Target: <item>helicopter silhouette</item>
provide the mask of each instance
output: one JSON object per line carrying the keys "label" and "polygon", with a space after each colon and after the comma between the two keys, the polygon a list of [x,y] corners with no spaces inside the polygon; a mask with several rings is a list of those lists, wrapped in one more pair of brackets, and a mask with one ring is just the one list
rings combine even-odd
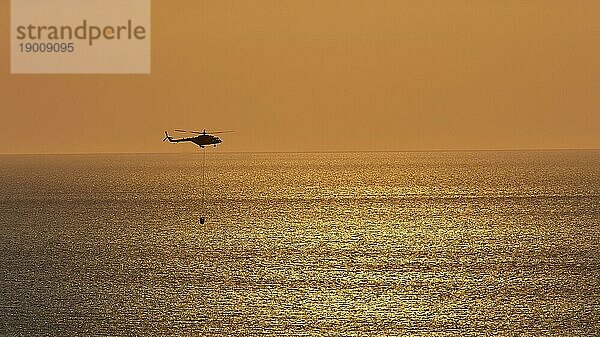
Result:
{"label": "helicopter silhouette", "polygon": [[[172,143],[187,142],[191,142],[197,145],[204,150],[205,146],[212,145],[215,147],[223,141],[219,138],[209,133],[204,129],[202,132],[196,131],[191,131],[178,129],[174,129],[175,132],[194,134],[197,135],[193,137],[181,138],[176,139],[169,135],[167,131],[165,131],[165,137],[162,142],[167,141],[167,140]],[[204,206],[206,197],[205,178],[205,171],[206,151],[202,151],[203,155],[202,164],[202,194],[201,198],[202,202],[202,212],[205,212],[205,208]],[[204,224],[206,220],[204,216],[199,218],[199,224]],[[216,134],[233,132],[235,131],[219,131],[211,133]]]}
{"label": "helicopter silhouette", "polygon": [[197,131],[190,131],[178,129],[174,129],[175,132],[195,134],[198,136],[193,137],[181,138],[175,139],[171,136],[165,130],[165,137],[162,142],[167,141],[167,140],[172,143],[187,142],[191,142],[197,145],[202,148],[209,145],[217,146],[219,144],[223,141],[218,137],[211,134],[230,133],[235,131],[220,131],[208,133],[205,129],[201,132]]}

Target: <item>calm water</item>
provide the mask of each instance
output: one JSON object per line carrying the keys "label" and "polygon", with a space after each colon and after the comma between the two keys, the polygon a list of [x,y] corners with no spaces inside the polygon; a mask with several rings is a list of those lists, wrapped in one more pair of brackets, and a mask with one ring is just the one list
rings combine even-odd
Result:
{"label": "calm water", "polygon": [[[430,336],[467,335],[587,336],[600,334],[600,151],[410,153],[227,154],[209,149],[206,210],[201,209],[202,168],[201,155],[126,155],[0,156],[0,335],[344,335],[351,336],[418,335]],[[207,216],[207,224],[198,225],[200,215]]]}

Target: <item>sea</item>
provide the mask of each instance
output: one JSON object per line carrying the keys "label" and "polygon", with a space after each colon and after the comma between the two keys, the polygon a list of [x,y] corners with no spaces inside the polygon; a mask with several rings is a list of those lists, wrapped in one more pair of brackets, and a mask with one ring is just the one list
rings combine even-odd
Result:
{"label": "sea", "polygon": [[508,151],[312,153],[227,153],[212,148],[195,153],[171,154],[0,155],[0,336],[600,336],[600,151]]}

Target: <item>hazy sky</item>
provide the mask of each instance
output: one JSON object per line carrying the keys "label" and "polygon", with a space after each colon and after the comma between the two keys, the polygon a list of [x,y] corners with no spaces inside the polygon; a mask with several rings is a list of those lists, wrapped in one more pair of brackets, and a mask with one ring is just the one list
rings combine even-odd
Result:
{"label": "hazy sky", "polygon": [[163,130],[178,128],[235,129],[237,133],[224,135],[219,151],[304,151],[535,148],[600,148],[600,1],[504,0],[500,1],[402,0],[380,1],[322,0],[316,1],[152,0],[152,75],[10,75],[9,44],[9,0],[0,0],[0,135],[0,153],[127,152],[175,152],[196,150],[192,144],[162,144]]}

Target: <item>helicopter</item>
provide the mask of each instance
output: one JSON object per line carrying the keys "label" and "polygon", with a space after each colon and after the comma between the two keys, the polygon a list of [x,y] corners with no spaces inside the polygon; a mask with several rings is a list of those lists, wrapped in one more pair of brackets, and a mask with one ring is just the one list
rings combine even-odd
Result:
{"label": "helicopter", "polygon": [[197,145],[201,148],[204,148],[205,146],[212,145],[215,147],[223,141],[219,138],[211,134],[230,133],[234,131],[220,131],[209,133],[204,129],[202,132],[196,131],[190,131],[178,129],[174,129],[175,132],[194,134],[197,136],[192,137],[175,139],[171,136],[165,130],[165,137],[162,142],[167,141],[174,143],[183,142],[191,142]]}
{"label": "helicopter", "polygon": [[[174,139],[173,137],[169,135],[167,131],[165,131],[165,137],[162,142],[167,141],[167,140],[172,143],[187,142],[191,142],[197,145],[203,149],[207,146],[212,145],[215,147],[223,141],[220,138],[208,133],[205,129],[201,132],[197,131],[192,131],[177,129],[173,131],[183,133],[194,134],[195,136],[191,137]],[[204,206],[206,190],[205,189],[205,171],[206,151],[202,151],[203,155],[202,164],[202,207],[203,213],[205,210]],[[206,220],[204,216],[199,218],[199,224],[204,224]],[[233,132],[235,131],[219,131],[215,132],[210,133],[216,134]]]}

